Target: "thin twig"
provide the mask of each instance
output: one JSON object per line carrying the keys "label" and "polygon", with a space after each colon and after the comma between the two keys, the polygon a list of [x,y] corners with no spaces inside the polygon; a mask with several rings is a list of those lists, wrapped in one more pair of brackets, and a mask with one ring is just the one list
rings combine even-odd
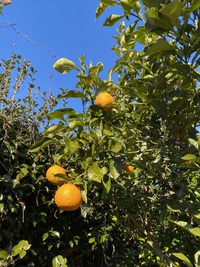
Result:
{"label": "thin twig", "polygon": [[7,23],[6,25],[0,25],[1,29],[2,28],[8,27],[12,29],[16,32],[16,38],[14,44],[13,42],[13,46],[16,46],[18,40],[18,36],[19,34],[25,38],[30,42],[36,46],[52,55],[52,58],[58,58],[55,53],[52,52],[52,51],[45,47],[39,44],[33,40],[27,35],[20,31],[16,28],[16,24],[12,24],[8,22]]}

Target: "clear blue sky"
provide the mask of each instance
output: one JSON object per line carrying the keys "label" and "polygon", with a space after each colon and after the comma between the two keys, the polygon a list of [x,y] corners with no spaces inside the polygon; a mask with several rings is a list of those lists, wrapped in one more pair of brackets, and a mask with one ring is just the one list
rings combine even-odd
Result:
{"label": "clear blue sky", "polygon": [[[112,67],[117,58],[110,48],[116,43],[112,35],[116,35],[116,26],[111,27],[103,27],[102,25],[106,17],[113,13],[119,13],[121,10],[113,7],[107,10],[104,15],[95,21],[95,12],[99,2],[98,0],[60,0],[54,1],[40,0],[13,0],[11,5],[4,7],[3,16],[0,16],[0,33],[1,37],[0,54],[0,58],[7,59],[13,52],[20,55],[30,61],[33,67],[38,71],[36,75],[36,85],[39,85],[43,91],[49,92],[50,82],[50,77],[53,70],[52,66],[57,59],[40,46],[44,47],[49,50],[59,58],[65,57],[75,62],[79,67],[79,62],[78,57],[86,53],[86,63],[92,61],[94,65],[98,62],[103,62],[105,69],[102,74],[102,79],[107,79],[107,73],[110,67]],[[60,92],[59,88],[75,89],[76,79],[76,72],[74,71],[66,75],[55,73],[53,77],[52,91],[55,96]],[[22,35],[9,27],[4,27],[8,24],[12,24]],[[29,40],[29,38],[39,45],[39,47]],[[72,105],[74,105],[74,100],[71,101]],[[12,45],[16,42],[15,46]]]}

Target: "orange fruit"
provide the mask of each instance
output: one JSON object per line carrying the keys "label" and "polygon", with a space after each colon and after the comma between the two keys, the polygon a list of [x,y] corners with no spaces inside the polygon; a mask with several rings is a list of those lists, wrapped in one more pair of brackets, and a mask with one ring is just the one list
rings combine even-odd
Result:
{"label": "orange fruit", "polygon": [[101,93],[97,96],[95,100],[96,104],[101,106],[106,109],[110,109],[112,108],[107,105],[114,103],[115,100],[110,93],[106,92],[103,92]]}
{"label": "orange fruit", "polygon": [[[68,176],[66,174],[66,170],[62,167],[58,165],[54,165],[50,167],[49,167],[47,171],[46,172],[46,177],[49,182],[55,185],[60,185],[64,183],[66,181],[63,179],[68,179]],[[60,177],[57,176],[61,175],[60,176]]]}
{"label": "orange fruit", "polygon": [[4,0],[3,5],[8,5],[12,3],[12,1],[10,0]]}
{"label": "orange fruit", "polygon": [[134,166],[128,165],[123,165],[123,170],[129,172],[133,172],[134,168]]}
{"label": "orange fruit", "polygon": [[58,188],[56,192],[54,197],[55,203],[61,210],[68,211],[72,211],[76,210],[81,206],[82,202],[82,197],[80,189],[75,185],[73,184],[64,184]]}
{"label": "orange fruit", "polygon": [[188,132],[186,128],[184,126],[180,125],[175,125],[174,128],[174,133],[173,133],[175,137],[175,138],[179,139],[185,137],[183,136],[187,135],[187,131]]}

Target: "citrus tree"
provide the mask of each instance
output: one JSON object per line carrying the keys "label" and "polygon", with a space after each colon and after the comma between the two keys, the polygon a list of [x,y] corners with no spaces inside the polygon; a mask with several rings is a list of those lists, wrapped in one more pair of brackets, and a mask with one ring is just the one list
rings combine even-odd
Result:
{"label": "citrus tree", "polygon": [[[60,74],[66,74],[70,71],[76,72],[77,86],[74,90],[63,89],[56,101],[67,103],[70,98],[76,98],[82,101],[82,111],[78,112],[70,107],[56,109],[47,115],[51,125],[43,131],[39,141],[28,136],[26,165],[20,165],[19,171],[7,183],[8,170],[13,163],[9,163],[3,178],[3,188],[1,210],[2,226],[1,230],[2,248],[0,255],[4,265],[25,266],[139,266],[200,266],[199,240],[200,236],[200,217],[199,154],[200,150],[199,127],[199,100],[200,96],[199,83],[200,78],[199,71],[199,1],[169,1],[101,0],[96,12],[96,19],[105,11],[117,5],[121,7],[121,13],[111,15],[104,21],[104,26],[118,25],[113,51],[119,56],[117,62],[109,72],[107,79],[101,79],[101,73],[104,67],[102,63],[86,65],[85,55],[79,58],[80,63],[77,67],[70,59],[62,58],[55,63],[54,67]],[[61,194],[58,205],[57,192],[62,192],[64,198],[70,195],[70,203],[75,195],[75,211],[64,211]],[[62,184],[73,184],[81,190],[81,198],[77,203],[76,192],[65,193]],[[61,167],[66,171],[52,172],[54,184],[49,181],[47,171],[52,165]],[[22,259],[18,262],[13,260],[16,256]],[[30,171],[24,175],[24,168]]]}
{"label": "citrus tree", "polygon": [[[83,110],[80,114],[70,108],[58,109],[48,115],[50,120],[59,120],[43,132],[44,137],[32,147],[31,151],[37,151],[49,144],[55,147],[54,162],[64,164],[71,182],[80,187],[84,202],[81,208],[87,218],[94,206],[96,211],[99,205],[106,209],[107,214],[106,223],[110,229],[105,229],[102,223],[100,230],[88,232],[88,240],[94,250],[98,243],[102,243],[105,254],[104,262],[111,266],[200,266],[200,254],[199,245],[200,229],[199,224],[200,220],[199,203],[200,198],[199,183],[199,142],[198,138],[199,116],[199,82],[200,78],[199,71],[199,1],[157,1],[145,0],[141,2],[124,0],[101,0],[96,12],[97,19],[107,8],[118,5],[122,8],[121,14],[112,14],[104,21],[104,26],[112,26],[121,20],[115,38],[117,44],[112,48],[119,58],[109,72],[107,81],[100,79],[103,64],[85,66],[85,56],[80,58],[80,66],[76,66],[69,60],[64,57],[54,64],[54,68],[63,74],[73,69],[77,70],[77,90],[66,90],[57,98],[67,100],[72,97],[82,99]],[[118,233],[124,253],[115,243],[113,229]],[[131,173],[123,165],[133,166]],[[107,97],[99,95],[103,92],[110,93]],[[102,230],[104,235],[98,238]]]}

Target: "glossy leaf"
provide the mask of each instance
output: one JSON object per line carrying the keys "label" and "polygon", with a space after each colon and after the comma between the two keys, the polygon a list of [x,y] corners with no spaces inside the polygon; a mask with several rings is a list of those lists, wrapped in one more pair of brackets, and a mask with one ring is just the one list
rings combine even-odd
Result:
{"label": "glossy leaf", "polygon": [[55,143],[54,139],[53,141],[52,138],[45,137],[41,139],[32,146],[29,150],[31,152],[35,152],[40,150],[43,149],[43,148],[48,146],[52,144],[56,144]]}
{"label": "glossy leaf", "polygon": [[25,257],[27,252],[23,250],[22,249],[19,253],[19,258],[21,259]]}
{"label": "glossy leaf", "polygon": [[58,109],[54,111],[53,112],[48,114],[49,121],[50,120],[57,119],[64,120],[64,116],[69,115],[76,115],[76,113],[74,109],[70,108],[61,108],[63,109]]}
{"label": "glossy leaf", "polygon": [[200,265],[200,251],[197,251],[194,256],[195,266],[195,267],[199,267]]}
{"label": "glossy leaf", "polygon": [[118,3],[114,0],[101,0],[99,1],[103,4],[105,4],[109,6],[113,6],[117,4]]}
{"label": "glossy leaf", "polygon": [[172,115],[173,114],[178,110],[179,110],[179,108],[183,105],[184,101],[184,98],[179,98],[175,100],[170,103],[169,107],[169,111]]}
{"label": "glossy leaf", "polygon": [[110,170],[110,177],[114,179],[115,181],[120,175],[120,174],[116,168],[115,165],[115,161],[111,160],[110,160],[109,164]]}
{"label": "glossy leaf", "polygon": [[79,91],[75,90],[71,90],[67,91],[67,92],[62,94],[60,97],[61,98],[67,98],[65,99],[72,98],[83,98],[84,96],[84,94]]}
{"label": "glossy leaf", "polygon": [[155,54],[156,53],[160,53],[165,51],[169,51],[173,49],[172,48],[169,44],[165,39],[160,39],[148,49],[147,50],[145,53],[147,55]]}
{"label": "glossy leaf", "polygon": [[112,26],[117,22],[123,18],[123,16],[121,15],[113,14],[109,16],[105,21],[103,25],[104,26]]}
{"label": "glossy leaf", "polygon": [[168,112],[168,108],[165,102],[159,100],[153,99],[155,100],[151,100],[151,103],[154,108],[159,112],[165,116],[167,116]]}
{"label": "glossy leaf", "polygon": [[167,210],[170,212],[181,213],[181,210],[177,208],[172,207],[169,205],[167,205]]}
{"label": "glossy leaf", "polygon": [[198,151],[198,141],[195,140],[191,138],[188,139],[188,140],[190,144],[196,148]]}
{"label": "glossy leaf", "polygon": [[198,237],[200,237],[200,228],[198,227],[194,227],[196,228],[189,229],[190,233]]}
{"label": "glossy leaf", "polygon": [[[146,23],[146,27],[149,33],[150,32],[154,32],[160,34],[160,35],[168,31],[172,30],[173,26],[174,26],[169,18],[163,14],[158,17],[150,17],[148,18]],[[168,48],[170,47],[166,45],[167,44],[165,42],[165,49],[161,51],[167,51],[172,50]]]}
{"label": "glossy leaf", "polygon": [[26,250],[27,250],[32,246],[28,243],[29,242],[25,240],[21,240],[18,244],[13,247],[11,253],[12,256],[15,256],[19,254],[19,257],[22,258],[26,255]]}
{"label": "glossy leaf", "polygon": [[110,177],[104,177],[104,179],[102,181],[107,193],[109,193],[111,188],[111,181]]}
{"label": "glossy leaf", "polygon": [[65,127],[63,125],[55,124],[46,129],[43,133],[44,135],[53,134],[54,134],[61,131],[65,129]]}
{"label": "glossy leaf", "polygon": [[184,221],[170,221],[172,222],[178,226],[185,229],[185,230],[192,229],[192,226],[188,223]]}
{"label": "glossy leaf", "polygon": [[112,144],[111,150],[116,153],[117,153],[121,150],[123,146],[121,142],[117,142],[117,140],[114,144],[113,146]]}
{"label": "glossy leaf", "polygon": [[142,2],[145,6],[150,7],[155,7],[159,5],[161,2],[162,4],[162,0],[155,0],[157,1],[151,0],[142,0]]}
{"label": "glossy leaf", "polygon": [[73,141],[67,138],[63,139],[65,140],[66,147],[69,151],[73,153],[74,152],[79,148],[79,144],[77,140],[75,140]]}
{"label": "glossy leaf", "polygon": [[100,3],[96,10],[96,16],[95,17],[96,19],[99,18],[102,13],[107,9],[108,5],[103,3]]}
{"label": "glossy leaf", "polygon": [[7,255],[8,257],[8,252],[5,250],[0,250],[0,259],[6,259]]}
{"label": "glossy leaf", "polygon": [[193,265],[189,259],[188,260],[188,256],[187,258],[184,254],[180,253],[172,253],[175,257],[181,260],[185,265],[189,267],[193,267]]}
{"label": "glossy leaf", "polygon": [[163,7],[160,11],[162,13],[167,16],[174,22],[176,22],[176,21],[181,14],[182,10],[182,3],[180,1],[176,0],[173,1]]}
{"label": "glossy leaf", "polygon": [[59,255],[55,257],[52,261],[52,266],[55,267],[67,267],[67,259],[65,258],[62,257],[64,256]]}
{"label": "glossy leaf", "polygon": [[188,154],[184,156],[183,155],[182,159],[185,160],[191,161],[196,160],[196,156],[192,154]]}
{"label": "glossy leaf", "polygon": [[100,168],[98,164],[98,162],[94,162],[92,166],[88,168],[87,174],[88,172],[88,177],[91,181],[95,181],[96,182],[101,183],[102,179],[103,179],[103,175]]}
{"label": "glossy leaf", "polygon": [[199,8],[200,6],[200,2],[197,0],[193,0],[191,5],[190,9],[192,12]]}
{"label": "glossy leaf", "polygon": [[133,9],[134,5],[136,1],[134,0],[120,0],[120,4],[125,12],[130,13],[131,9]]}

